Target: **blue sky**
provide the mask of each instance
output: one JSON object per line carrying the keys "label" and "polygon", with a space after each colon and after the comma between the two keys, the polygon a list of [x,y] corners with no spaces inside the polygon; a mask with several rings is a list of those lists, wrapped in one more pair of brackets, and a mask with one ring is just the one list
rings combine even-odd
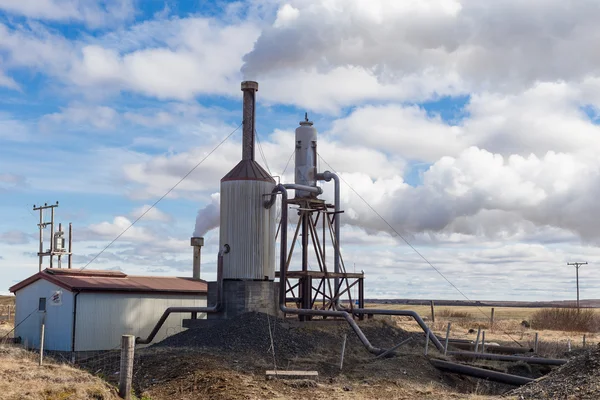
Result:
{"label": "blue sky", "polygon": [[[594,222],[600,211],[595,199],[600,175],[600,130],[598,120],[600,68],[591,51],[599,32],[595,22],[600,10],[592,4],[570,5],[552,0],[541,6],[505,0],[483,5],[473,1],[434,0],[412,3],[378,0],[212,2],[208,1],[51,0],[0,3],[0,292],[37,271],[36,217],[31,210],[33,204],[60,201],[56,220],[74,224],[74,265],[81,268],[241,123],[241,80],[258,80],[257,130],[271,173],[280,176],[293,149],[293,131],[307,111],[319,131],[319,154],[351,185],[342,187],[344,260],[367,273],[367,297],[462,298],[459,294],[387,227],[351,189],[355,190],[463,292],[473,299],[566,299],[574,297],[574,272],[565,263],[582,259],[591,263],[582,270],[582,297],[592,298],[600,282],[592,268],[600,260],[599,233]],[[133,274],[188,275],[192,269],[189,241],[198,213],[217,205],[220,178],[240,159],[239,130],[163,201],[88,267],[117,268]],[[204,278],[213,279],[219,227],[206,232]],[[281,179],[291,181],[291,167]],[[325,196],[332,196],[332,188],[325,186]]]}

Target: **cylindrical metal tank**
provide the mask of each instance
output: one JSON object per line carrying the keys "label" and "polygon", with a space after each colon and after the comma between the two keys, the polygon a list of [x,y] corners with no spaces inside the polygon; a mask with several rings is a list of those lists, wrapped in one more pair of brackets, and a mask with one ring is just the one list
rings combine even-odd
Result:
{"label": "cylindrical metal tank", "polygon": [[229,246],[229,253],[223,259],[223,279],[238,280],[273,280],[275,265],[275,210],[264,208],[265,195],[270,195],[275,186],[275,181],[254,159],[255,111],[255,93],[258,89],[258,83],[251,81],[244,81],[241,86],[243,93],[243,145],[242,160],[221,180],[220,203],[220,247]]}
{"label": "cylindrical metal tank", "polygon": [[221,181],[221,191],[220,242],[222,246],[229,245],[230,250],[227,256],[223,260],[223,278],[241,280],[274,280],[275,252],[275,214],[274,207],[268,210],[264,208],[265,195],[270,194],[275,186],[275,182],[264,180],[225,180]]}
{"label": "cylindrical metal tank", "polygon": [[[300,122],[300,127],[296,128],[295,135],[296,146],[295,157],[295,183],[297,184],[316,187],[317,161],[317,130],[313,127],[313,123],[306,116],[305,121]],[[316,194],[304,191],[296,190],[295,196],[305,198],[316,197]]]}

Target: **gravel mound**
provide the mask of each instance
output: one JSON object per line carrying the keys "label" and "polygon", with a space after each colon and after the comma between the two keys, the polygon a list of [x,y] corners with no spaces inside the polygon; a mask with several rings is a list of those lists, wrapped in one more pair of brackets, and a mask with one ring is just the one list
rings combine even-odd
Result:
{"label": "gravel mound", "polygon": [[567,363],[542,378],[509,393],[508,395],[516,396],[520,399],[579,399],[583,400],[588,399],[600,399],[600,348],[596,348],[584,352],[584,353],[572,359]]}
{"label": "gravel mound", "polygon": [[[246,354],[268,355],[272,358],[271,345],[271,336],[275,350],[276,356],[282,360],[297,357],[302,357],[317,353],[323,354],[329,351],[339,354],[344,334],[348,335],[347,351],[360,352],[367,354],[362,345],[354,333],[345,323],[322,327],[307,326],[300,328],[290,328],[290,324],[286,321],[263,313],[250,312],[228,320],[203,327],[191,329],[172,336],[152,347],[185,347],[208,348]],[[373,345],[388,348],[411,335],[402,330],[380,321],[370,321],[360,326]]]}

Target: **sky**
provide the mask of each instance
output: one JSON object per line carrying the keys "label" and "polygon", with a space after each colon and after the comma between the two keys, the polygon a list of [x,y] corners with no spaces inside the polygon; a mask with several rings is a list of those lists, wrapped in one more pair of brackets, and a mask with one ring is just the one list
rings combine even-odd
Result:
{"label": "sky", "polygon": [[[59,201],[55,221],[74,224],[74,268],[118,269],[131,274],[191,276],[192,250],[189,243],[198,214],[206,231],[202,260],[202,278],[215,279],[219,181],[241,157],[241,131],[236,131],[190,175],[113,244],[106,247],[241,124],[241,80],[258,80],[256,127],[261,150],[258,161],[284,182],[293,181],[293,168],[285,166],[294,150],[294,131],[306,111],[319,132],[319,170],[332,169],[342,176],[342,256],[348,271],[365,271],[367,298],[539,300],[575,299],[575,271],[567,262],[588,261],[580,270],[581,298],[599,298],[600,230],[596,225],[600,215],[600,55],[596,50],[600,39],[600,3],[592,1],[369,0],[214,1],[103,0],[0,0],[0,293],[38,271],[37,215],[32,205]],[[323,184],[325,198],[332,199],[332,184]]]}

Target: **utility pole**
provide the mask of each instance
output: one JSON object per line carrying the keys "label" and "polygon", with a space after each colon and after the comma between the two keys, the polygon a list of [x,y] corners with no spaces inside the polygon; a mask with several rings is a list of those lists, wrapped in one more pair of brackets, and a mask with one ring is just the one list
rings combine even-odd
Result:
{"label": "utility pole", "polygon": [[[64,232],[62,230],[62,224],[59,224],[59,229],[56,233],[54,227],[55,226],[54,219],[55,209],[59,204],[57,200],[56,203],[49,205],[45,202],[43,206],[33,206],[33,211],[39,211],[40,216],[38,225],[39,229],[39,250],[37,254],[39,258],[39,272],[41,272],[43,263],[43,257],[49,256],[50,258],[49,268],[53,268],[54,256],[58,256],[58,267],[62,268],[62,255],[69,255],[69,268],[71,268],[72,244],[71,234],[72,234],[71,224],[69,224],[69,247],[67,251],[65,248]],[[44,249],[44,239],[43,230],[50,224],[50,248],[47,250]],[[50,222],[44,220],[44,211],[44,210],[50,209]]]}
{"label": "utility pole", "polygon": [[580,307],[579,296],[579,284],[578,271],[580,267],[580,266],[589,264],[586,262],[575,262],[571,263],[567,263],[567,265],[574,266],[575,266],[576,270],[576,274],[577,294],[577,309],[579,312]]}

